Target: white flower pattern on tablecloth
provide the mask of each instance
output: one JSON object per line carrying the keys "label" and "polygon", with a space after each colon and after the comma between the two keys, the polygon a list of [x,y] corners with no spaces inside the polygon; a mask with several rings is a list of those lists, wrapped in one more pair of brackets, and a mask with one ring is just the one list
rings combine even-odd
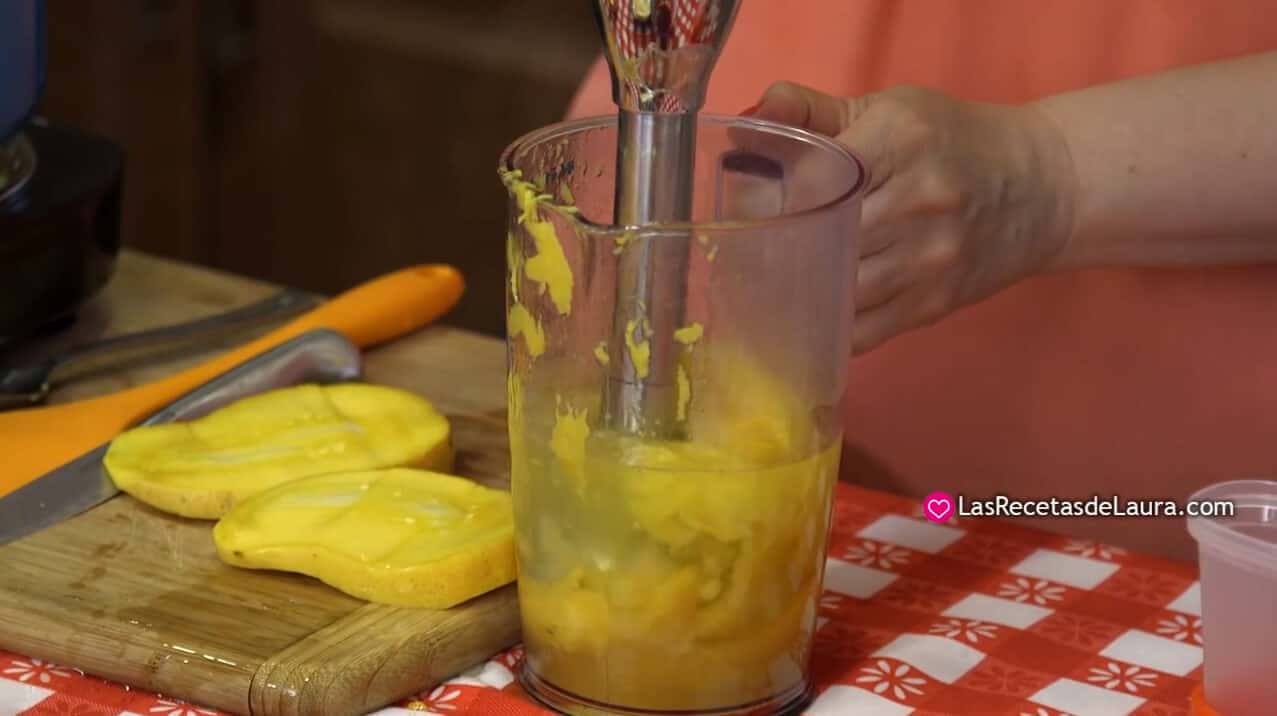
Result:
{"label": "white flower pattern on tablecloth", "polygon": [[902,663],[893,668],[890,663],[884,660],[879,660],[874,665],[860,669],[861,675],[855,679],[855,683],[867,688],[876,694],[883,694],[889,691],[898,700],[906,700],[909,694],[920,695],[924,693],[920,687],[926,684],[926,679],[919,676],[910,676],[911,667]]}
{"label": "white flower pattern on tablecloth", "polygon": [[515,676],[511,668],[500,659],[495,658],[477,665],[444,683],[445,686],[469,686],[502,690],[515,680]]}
{"label": "white flower pattern on tablecloth", "polygon": [[152,714],[161,714],[164,716],[218,716],[216,711],[196,707],[181,701],[173,700],[159,700],[147,711]]}
{"label": "white flower pattern on tablecloth", "polygon": [[425,698],[424,702],[430,713],[438,713],[454,712],[458,710],[456,702],[462,692],[459,688],[451,688],[446,684],[437,687]]}
{"label": "white flower pattern on tablecloth", "polygon": [[949,638],[977,643],[982,638],[988,639],[997,636],[997,625],[975,620],[970,621],[956,618],[951,618],[945,621],[933,624],[930,629],[930,633],[943,635]]}
{"label": "white flower pattern on tablecloth", "polygon": [[1031,580],[1021,577],[1013,582],[1002,584],[996,596],[1013,599],[1017,602],[1032,602],[1038,605],[1045,605],[1050,602],[1062,600],[1065,592],[1065,587],[1053,585],[1044,580]]}
{"label": "white flower pattern on tablecloth", "polygon": [[1177,641],[1191,641],[1199,645],[1203,643],[1201,633],[1202,623],[1199,617],[1190,618],[1182,614],[1176,614],[1173,619],[1159,621],[1156,631],[1160,634]]}
{"label": "white flower pattern on tablecloth", "polygon": [[16,679],[21,682],[35,684],[49,684],[56,678],[67,678],[73,676],[76,670],[69,669],[34,658],[24,660],[14,659],[2,673]]}
{"label": "white flower pattern on tablecloth", "polygon": [[1127,554],[1127,549],[1088,540],[1069,540],[1063,548],[1064,552],[1075,554],[1082,557],[1111,561],[1116,557]]}
{"label": "white flower pattern on tablecloth", "polygon": [[1139,666],[1128,666],[1124,668],[1118,664],[1111,662],[1104,668],[1091,667],[1087,680],[1093,683],[1098,683],[1111,690],[1117,690],[1124,689],[1132,693],[1138,693],[1139,688],[1150,688],[1154,686],[1158,675],[1154,672],[1144,671]]}
{"label": "white flower pattern on tablecloth", "polygon": [[863,539],[860,544],[849,547],[845,553],[845,559],[861,566],[889,569],[909,561],[910,554],[908,550],[890,545],[878,543]]}

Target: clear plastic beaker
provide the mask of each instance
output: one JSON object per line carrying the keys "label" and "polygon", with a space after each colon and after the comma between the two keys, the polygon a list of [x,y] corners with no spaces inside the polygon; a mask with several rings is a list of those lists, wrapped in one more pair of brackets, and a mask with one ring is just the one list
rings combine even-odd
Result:
{"label": "clear plastic beaker", "polygon": [[[499,169],[510,193],[508,251],[509,417],[526,690],[550,706],[571,714],[771,714],[801,705],[809,693],[809,665],[842,437],[861,196],[867,176],[857,159],[829,139],[761,120],[701,115],[697,134],[693,215],[689,223],[636,227],[612,227],[616,155],[615,117],[597,118],[550,126],[525,136],[506,149]],[[638,384],[673,415],[674,431],[653,436],[632,429],[615,397]],[[638,294],[634,271],[678,271],[679,295]]]}
{"label": "clear plastic beaker", "polygon": [[1212,508],[1217,516],[1188,518],[1188,529],[1198,543],[1202,615],[1204,697],[1210,707],[1227,716],[1266,712],[1277,705],[1277,616],[1277,482],[1254,480],[1217,483],[1196,492],[1188,501]]}

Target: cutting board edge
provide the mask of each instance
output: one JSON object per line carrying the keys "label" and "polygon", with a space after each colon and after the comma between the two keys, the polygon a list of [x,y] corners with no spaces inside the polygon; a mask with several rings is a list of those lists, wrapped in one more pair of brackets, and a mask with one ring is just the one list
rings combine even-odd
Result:
{"label": "cutting board edge", "polygon": [[[520,626],[516,585],[510,584],[480,596],[456,608],[444,611],[422,610],[371,603],[306,636],[260,664],[249,685],[248,702],[251,716],[361,716],[431,689],[520,642]],[[349,641],[359,644],[343,657],[341,646]],[[377,636],[396,627],[402,632],[399,636]],[[374,650],[366,646],[369,638],[382,642]]]}
{"label": "cutting board edge", "polygon": [[[86,649],[67,648],[75,641],[78,634],[100,632],[101,622],[92,620],[67,620],[59,616],[59,631],[49,632],[50,619],[41,620],[42,632],[39,636],[26,636],[9,625],[22,623],[17,619],[31,616],[30,608],[16,608],[5,603],[2,596],[13,592],[2,592],[0,596],[0,644],[6,649],[99,678],[159,694],[179,695],[182,699],[232,713],[247,714],[249,690],[254,676],[264,662],[253,664],[254,659],[242,659],[233,667],[226,667],[226,678],[219,680],[208,679],[205,683],[219,686],[205,693],[196,692],[160,674],[168,672],[161,667],[174,656],[155,648],[154,644],[122,633],[118,637],[121,652],[113,656]],[[124,656],[130,648],[140,654],[150,654],[148,658],[139,660]]]}

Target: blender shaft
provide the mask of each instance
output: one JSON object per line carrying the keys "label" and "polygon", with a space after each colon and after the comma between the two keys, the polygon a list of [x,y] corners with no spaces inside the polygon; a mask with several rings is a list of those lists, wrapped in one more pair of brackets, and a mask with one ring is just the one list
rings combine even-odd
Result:
{"label": "blender shaft", "polygon": [[696,115],[688,113],[663,113],[622,110],[618,119],[618,176],[615,211],[618,223],[625,225],[639,225],[654,222],[681,222],[691,220],[691,206]]}
{"label": "blender shaft", "polygon": [[[685,320],[689,236],[679,230],[649,237],[621,252],[617,268],[617,295],[612,330],[611,354],[619,357],[608,380],[605,407],[611,429],[651,437],[676,437],[680,431],[676,374],[681,350],[673,335]],[[618,119],[618,157],[615,205],[616,224],[624,226],[690,221],[694,172],[696,115],[622,111]],[[634,350],[641,344],[646,350]]]}
{"label": "blender shaft", "polygon": [[604,412],[608,426],[625,433],[658,438],[680,438],[677,374],[682,347],[673,336],[685,317],[690,238],[687,227],[662,229],[661,224],[683,224],[692,218],[696,116],[703,103],[710,74],[733,24],[739,0],[590,0],[603,39],[618,116],[615,222],[619,227],[644,229],[644,237],[633,246],[623,248],[617,268],[617,291],[610,345],[612,360],[605,395]]}

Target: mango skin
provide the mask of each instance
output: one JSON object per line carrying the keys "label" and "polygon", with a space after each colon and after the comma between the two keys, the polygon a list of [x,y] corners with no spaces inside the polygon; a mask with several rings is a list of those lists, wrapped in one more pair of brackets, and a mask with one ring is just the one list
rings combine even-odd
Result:
{"label": "mango skin", "polygon": [[193,421],[135,428],[120,435],[110,445],[103,461],[107,473],[120,490],[159,510],[187,518],[216,519],[247,498],[284,482],[319,474],[408,466],[449,472],[454,460],[449,421],[424,398],[403,390],[360,382],[328,385],[309,384],[274,390],[244,398]]}
{"label": "mango skin", "polygon": [[349,595],[372,602],[408,607],[446,609],[516,580],[512,502],[508,492],[488,488],[461,477],[414,469],[392,469],[316,476],[287,483],[257,495],[236,506],[215,525],[213,535],[219,557],[229,566],[285,571],[309,575]]}

